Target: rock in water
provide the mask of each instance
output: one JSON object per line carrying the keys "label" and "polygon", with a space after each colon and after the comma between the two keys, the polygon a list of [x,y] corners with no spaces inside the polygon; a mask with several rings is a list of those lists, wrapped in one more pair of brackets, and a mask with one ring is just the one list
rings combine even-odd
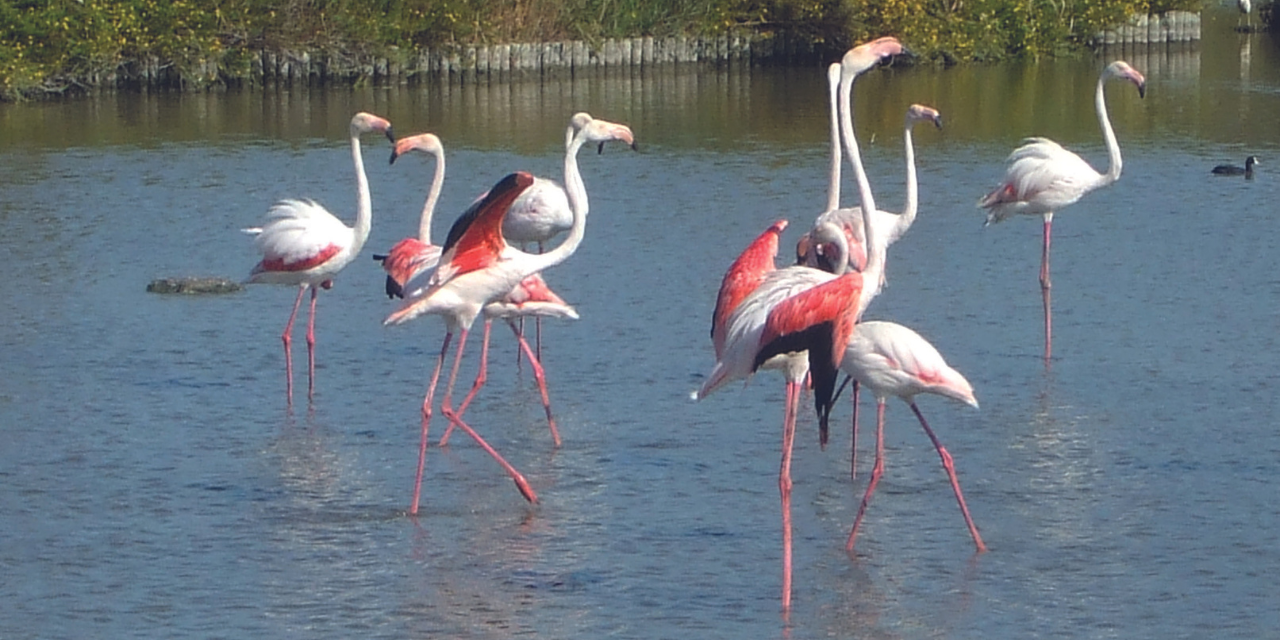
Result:
{"label": "rock in water", "polygon": [[182,277],[180,278],[162,278],[154,280],[147,285],[147,292],[162,294],[183,294],[192,295],[233,293],[241,290],[243,286],[237,282],[223,277]]}

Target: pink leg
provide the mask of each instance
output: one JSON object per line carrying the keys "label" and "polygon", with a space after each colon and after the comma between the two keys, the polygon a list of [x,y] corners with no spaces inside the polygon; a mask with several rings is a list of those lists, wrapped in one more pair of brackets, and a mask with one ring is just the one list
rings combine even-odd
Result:
{"label": "pink leg", "polygon": [[[448,418],[451,414],[459,418],[463,415],[474,397],[487,381],[487,361],[489,342],[491,330],[491,320],[486,319],[484,327],[481,360],[479,371],[471,389],[458,408],[456,412],[451,412],[448,407],[451,390],[446,395],[445,401],[446,405],[445,411]],[[441,446],[446,446],[454,426],[452,416],[439,444]]]}
{"label": "pink leg", "polygon": [[561,441],[556,424],[551,411],[548,392],[545,381],[545,373],[540,361],[540,356],[536,357],[514,323],[509,322],[515,333],[521,348],[529,360],[538,384],[544,409],[548,422],[555,448],[561,447]]}
{"label": "pink leg", "polygon": [[315,313],[318,290],[316,287],[311,287],[311,296],[308,323],[308,330],[306,336],[306,340],[308,348],[308,374],[309,378],[308,395],[309,400],[313,399],[314,392],[315,346],[316,342],[315,337]]}
{"label": "pink leg", "polygon": [[539,361],[542,359],[541,326],[541,316],[535,317],[536,335],[536,354]]}
{"label": "pink leg", "polygon": [[[456,417],[451,405],[451,397],[456,381],[456,377],[460,364],[469,330],[464,328],[460,334],[459,342],[446,389],[445,395],[442,402],[442,415],[449,420],[452,425]],[[448,429],[446,432],[446,438],[442,438],[438,446],[443,446],[447,444]]]}
{"label": "pink leg", "polygon": [[416,515],[418,511],[428,438],[429,425],[434,394],[445,357],[452,337],[452,333],[447,333],[437,360],[421,410],[421,437],[417,472],[415,482],[415,487],[410,511],[410,515]]}
{"label": "pink leg", "polygon": [[857,532],[876,487],[882,476],[884,468],[884,449],[883,432],[885,408],[885,403],[884,399],[877,399],[877,413],[876,458],[869,483],[863,498],[857,515],[846,544],[846,551],[852,552],[855,544]]}
{"label": "pink leg", "polygon": [[294,322],[304,294],[310,285],[301,285],[290,315],[282,336],[286,361],[287,391],[287,401],[291,406],[292,394],[292,371],[291,348],[291,335]]}
{"label": "pink leg", "polygon": [[791,600],[792,572],[792,537],[791,502],[792,483],[791,476],[791,457],[794,438],[796,416],[802,388],[799,383],[788,381],[786,388],[786,407],[784,415],[784,427],[779,482],[782,514],[783,536],[783,568],[782,591],[782,609],[789,612]]}
{"label": "pink leg", "polygon": [[986,552],[987,550],[971,517],[962,494],[954,468],[952,457],[942,445],[928,425],[925,419],[915,403],[909,402],[911,407],[941,457],[942,463],[949,477],[954,493],[973,539],[979,553]]}
{"label": "pink leg", "polygon": [[524,477],[460,417],[454,416],[452,419],[458,427],[470,436],[503,467],[517,485],[518,489],[526,500],[537,505],[538,500],[534,491]]}
{"label": "pink leg", "polygon": [[[518,330],[517,335],[522,337],[524,332],[524,317],[522,316],[519,320],[519,326]],[[520,371],[522,362],[522,352],[518,348],[517,353],[517,370]]]}
{"label": "pink leg", "polygon": [[860,385],[856,379],[853,383],[852,394],[852,406],[853,404],[851,427],[851,480],[856,479],[857,457],[857,440],[859,409]]}
{"label": "pink leg", "polygon": [[1047,366],[1050,360],[1052,344],[1051,339],[1052,332],[1051,327],[1051,286],[1049,261],[1051,244],[1052,213],[1046,213],[1044,217],[1042,263],[1040,278],[1043,300],[1045,336],[1045,347],[1044,356]]}

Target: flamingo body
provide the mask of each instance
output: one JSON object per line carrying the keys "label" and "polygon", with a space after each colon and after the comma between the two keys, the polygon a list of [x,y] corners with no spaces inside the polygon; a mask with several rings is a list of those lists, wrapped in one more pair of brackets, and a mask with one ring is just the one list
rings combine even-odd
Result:
{"label": "flamingo body", "polygon": [[543,178],[535,178],[534,184],[515,201],[502,222],[502,235],[513,244],[543,243],[572,227],[572,212],[565,189],[551,180]]}

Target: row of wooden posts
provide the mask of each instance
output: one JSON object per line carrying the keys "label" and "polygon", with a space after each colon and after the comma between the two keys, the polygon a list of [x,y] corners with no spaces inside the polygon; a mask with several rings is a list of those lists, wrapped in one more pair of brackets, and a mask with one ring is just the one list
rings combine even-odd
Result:
{"label": "row of wooden posts", "polygon": [[[222,68],[213,60],[196,61],[181,68],[153,59],[130,64],[105,77],[89,79],[90,83],[103,87],[136,85],[145,88],[176,87],[192,90],[242,83],[269,85],[319,85],[342,82],[406,83],[434,79],[458,83],[501,81],[585,73],[633,72],[665,65],[703,63],[738,65],[787,65],[810,64],[839,55],[803,39],[782,36],[724,35],[717,37],[695,37],[608,39],[594,45],[581,41],[528,44],[472,45],[443,49],[424,49],[381,56],[351,56],[337,52],[260,50],[248,52],[248,68]],[[1200,16],[1193,12],[1173,11],[1159,15],[1135,17],[1131,22],[1099,34],[1094,43],[1101,47],[1166,44],[1196,41],[1200,36]]]}

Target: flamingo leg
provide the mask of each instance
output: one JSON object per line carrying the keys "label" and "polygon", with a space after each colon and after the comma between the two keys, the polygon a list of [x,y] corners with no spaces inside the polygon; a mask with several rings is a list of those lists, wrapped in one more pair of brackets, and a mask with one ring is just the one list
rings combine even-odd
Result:
{"label": "flamingo leg", "polygon": [[1052,333],[1051,328],[1052,324],[1051,311],[1051,286],[1049,260],[1050,256],[1051,242],[1052,213],[1045,213],[1044,218],[1042,263],[1040,275],[1040,281],[1042,292],[1044,313],[1045,343],[1044,357],[1047,365],[1051,356],[1052,343],[1051,338]]}
{"label": "flamingo leg", "polygon": [[[487,381],[487,360],[492,321],[487,319],[484,326],[480,369],[470,391],[453,415],[460,418],[464,413],[479,390]],[[454,426],[453,417],[450,417],[450,421],[438,445],[443,446],[447,445],[449,438]],[[448,402],[448,393],[446,399],[446,406]],[[450,411],[446,407],[443,411]]]}
{"label": "flamingo leg", "polygon": [[442,367],[452,338],[452,332],[447,332],[430,380],[429,386],[421,409],[421,437],[417,470],[410,515],[416,515],[418,511],[428,440],[429,425],[434,394]]}
{"label": "flamingo leg", "polygon": [[542,330],[541,317],[535,317],[535,324],[536,336],[535,340],[536,344],[536,354],[539,361],[542,359],[542,345],[541,336]]}
{"label": "flamingo leg", "polygon": [[976,545],[978,554],[988,551],[973,521],[962,494],[954,468],[953,459],[928,425],[917,405],[912,400],[909,404],[941,457],[942,463],[949,477],[954,493],[973,539]]}
{"label": "flamingo leg", "polygon": [[536,494],[525,478],[461,418],[454,415],[452,419],[457,426],[470,436],[503,467],[512,478],[524,498],[531,503],[537,504],[538,500]]}
{"label": "flamingo leg", "polygon": [[[524,333],[524,317],[522,316],[519,320],[519,326],[518,330],[517,335],[522,337]],[[523,353],[518,348],[517,353],[517,369],[519,372],[522,368],[521,366]]]}
{"label": "flamingo leg", "polygon": [[551,411],[548,392],[546,386],[544,369],[541,364],[540,356],[535,357],[527,342],[520,333],[515,324],[509,320],[509,324],[515,333],[521,348],[529,360],[540,391],[542,401],[554,444],[555,449],[561,447],[561,441],[556,424]]}
{"label": "flamingo leg", "polygon": [[300,288],[282,336],[286,362],[286,367],[287,401],[291,406],[292,396],[292,370],[291,347],[291,335],[294,322],[304,294],[310,286],[304,283]]}
{"label": "flamingo leg", "polygon": [[857,440],[859,409],[860,385],[858,381],[854,379],[852,390],[852,409],[851,432],[851,480],[856,480],[857,458]]}
{"label": "flamingo leg", "polygon": [[782,609],[789,612],[791,599],[792,573],[792,535],[791,502],[792,485],[791,474],[791,462],[797,413],[802,387],[800,383],[788,380],[786,388],[786,402],[779,481],[779,487],[781,502],[783,537]]}
{"label": "flamingo leg", "polygon": [[[460,334],[458,346],[442,403],[442,415],[449,420],[452,425],[457,417],[452,408],[452,403],[451,399],[464,349],[469,331],[468,329],[463,329]],[[447,437],[448,433],[446,430],[446,437],[442,438],[438,446],[445,446],[447,443]]]}
{"label": "flamingo leg", "polygon": [[876,458],[868,485],[863,497],[860,507],[846,544],[846,552],[852,552],[855,544],[857,532],[873,493],[883,475],[884,465],[884,445],[883,432],[885,408],[886,404],[885,399],[877,399],[877,408]]}
{"label": "flamingo leg", "polygon": [[877,398],[876,405],[876,465],[872,466],[872,478],[867,485],[867,493],[863,493],[863,503],[858,509],[858,517],[854,517],[854,529],[849,530],[849,540],[845,541],[845,551],[851,553],[854,548],[854,542],[858,537],[858,528],[863,522],[863,516],[867,514],[867,507],[872,501],[872,494],[876,492],[876,487],[884,473],[884,400]]}
{"label": "flamingo leg", "polygon": [[311,289],[311,296],[308,320],[308,328],[306,336],[306,340],[308,348],[308,400],[312,400],[314,395],[315,343],[315,315],[318,292],[317,288],[313,286]]}

